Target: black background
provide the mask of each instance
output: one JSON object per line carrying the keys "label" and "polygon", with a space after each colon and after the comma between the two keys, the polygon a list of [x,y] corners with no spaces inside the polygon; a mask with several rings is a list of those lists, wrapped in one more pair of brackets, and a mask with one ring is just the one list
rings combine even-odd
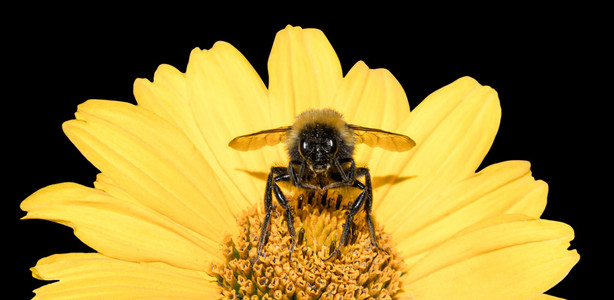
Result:
{"label": "black background", "polygon": [[598,16],[599,8],[508,8],[494,9],[472,8],[474,15],[451,7],[444,15],[439,8],[380,7],[376,11],[364,6],[358,11],[331,12],[322,7],[309,17],[296,16],[296,9],[268,7],[269,12],[279,8],[274,19],[243,7],[243,12],[206,7],[170,10],[163,6],[154,12],[137,10],[128,12],[123,8],[60,8],[55,7],[37,7],[38,14],[15,9],[16,19],[5,26],[4,67],[3,125],[6,174],[3,211],[8,213],[10,243],[5,243],[10,269],[4,269],[19,299],[32,297],[31,290],[43,283],[32,278],[28,269],[40,258],[56,253],[91,251],[72,235],[71,229],[51,222],[34,220],[18,221],[24,215],[18,204],[32,192],[49,184],[70,181],[91,186],[97,173],[62,133],[61,123],[72,118],[78,104],[92,98],[121,100],[134,103],[132,84],[136,77],[151,78],[158,65],[166,62],[184,71],[190,50],[195,47],[210,48],[216,40],[228,41],[242,52],[267,82],[266,64],[275,33],[289,24],[322,29],[327,36],[341,60],[344,73],[358,60],[364,60],[370,68],[388,68],[404,87],[412,108],[430,93],[466,74],[498,90],[502,108],[502,121],[496,140],[482,166],[506,160],[519,159],[531,161],[534,178],[546,180],[550,187],[549,201],[543,218],[561,221],[573,226],[577,235],[571,246],[578,250],[582,258],[566,279],[548,293],[577,300],[601,293],[598,277],[608,276],[596,266],[606,267],[599,261],[598,250],[606,248],[612,228],[600,214],[609,210],[608,204],[612,198],[606,182],[611,178],[611,160],[605,156],[611,129],[609,115],[611,94],[607,94],[612,72],[606,45],[612,34],[605,29],[609,22]]}

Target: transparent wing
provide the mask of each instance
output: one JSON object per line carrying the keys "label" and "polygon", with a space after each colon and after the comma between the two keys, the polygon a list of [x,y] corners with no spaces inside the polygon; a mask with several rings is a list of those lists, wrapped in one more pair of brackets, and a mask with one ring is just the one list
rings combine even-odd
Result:
{"label": "transparent wing", "polygon": [[407,151],[414,147],[417,143],[407,136],[378,129],[370,128],[349,124],[347,125],[353,129],[356,137],[356,143],[363,143],[371,147],[379,147],[389,151],[400,152]]}
{"label": "transparent wing", "polygon": [[236,150],[245,151],[256,150],[268,145],[268,146],[272,146],[282,142],[285,138],[286,133],[290,130],[290,126],[281,127],[272,129],[264,130],[254,133],[237,137],[230,141],[228,145],[232,148]]}

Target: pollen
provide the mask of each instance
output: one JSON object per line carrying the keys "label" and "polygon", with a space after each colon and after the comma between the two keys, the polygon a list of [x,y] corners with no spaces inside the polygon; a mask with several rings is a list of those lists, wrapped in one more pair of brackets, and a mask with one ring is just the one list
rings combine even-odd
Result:
{"label": "pollen", "polygon": [[293,206],[294,224],[296,231],[296,247],[289,261],[289,253],[292,242],[283,208],[277,205],[273,211],[267,240],[261,257],[256,260],[261,224],[265,214],[259,212],[256,206],[244,212],[237,220],[240,230],[239,236],[234,237],[228,236],[224,239],[222,251],[226,261],[222,263],[213,263],[207,271],[211,276],[215,277],[220,288],[220,299],[391,299],[400,289],[400,280],[405,268],[391,241],[391,237],[376,225],[375,232],[379,245],[385,252],[373,246],[363,212],[356,215],[350,229],[350,235],[340,254],[325,261],[335,248],[342,233],[349,201],[343,198],[343,194],[329,191],[321,194],[313,192],[300,192],[288,197]]}

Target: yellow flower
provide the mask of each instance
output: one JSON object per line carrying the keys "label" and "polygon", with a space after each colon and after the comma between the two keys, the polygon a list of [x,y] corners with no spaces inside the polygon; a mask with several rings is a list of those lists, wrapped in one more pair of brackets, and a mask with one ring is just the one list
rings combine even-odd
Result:
{"label": "yellow flower", "polygon": [[[401,299],[556,299],[543,293],[563,279],[580,258],[575,250],[568,250],[574,231],[567,224],[539,219],[546,205],[547,183],[532,178],[528,161],[505,161],[476,171],[496,135],[501,115],[497,92],[465,76],[433,93],[410,113],[405,93],[394,77],[385,69],[370,69],[360,61],[344,77],[336,54],[322,31],[289,26],[277,34],[268,63],[270,83],[268,89],[246,59],[228,43],[218,42],[209,50],[193,49],[185,74],[168,65],[160,65],[152,81],[137,79],[133,89],[138,105],[108,100],[89,100],[78,107],[75,120],[65,122],[62,129],[81,152],[101,171],[92,189],[72,182],[46,186],[23,201],[21,208],[28,212],[24,219],[46,219],[72,227],[76,236],[98,252],[58,254],[41,259],[32,270],[34,278],[58,281],[34,290],[39,298],[163,298],[196,299],[250,295],[283,299],[318,297],[336,299],[375,297]],[[324,263],[321,258],[338,236],[345,214],[330,194],[324,204],[305,199],[306,194],[290,194],[302,233],[294,255],[297,264],[287,262],[288,235],[283,214],[274,215],[265,257],[253,267],[248,259],[254,257],[253,236],[258,237],[265,176],[273,164],[287,164],[284,147],[266,147],[258,151],[238,152],[227,147],[231,138],[260,130],[291,124],[296,114],[315,107],[331,107],[343,114],[346,122],[410,135],[418,144],[409,152],[394,153],[359,145],[354,158],[370,168],[374,183],[373,215],[377,232],[388,254],[364,245],[365,229],[357,225],[351,244],[344,246],[340,257]]]}

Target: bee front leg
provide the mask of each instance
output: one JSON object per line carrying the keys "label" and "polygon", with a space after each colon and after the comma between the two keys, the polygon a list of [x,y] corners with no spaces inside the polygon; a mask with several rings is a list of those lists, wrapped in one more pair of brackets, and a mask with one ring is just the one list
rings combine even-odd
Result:
{"label": "bee front leg", "polygon": [[[348,185],[352,183],[355,179],[356,166],[355,162],[352,158],[342,159],[341,160],[334,158],[333,162],[339,173],[341,174],[342,178],[342,183]],[[343,167],[343,164],[349,162],[350,166],[349,170],[345,171]]]}
{"label": "bee front leg", "polygon": [[[292,161],[289,163],[288,172],[292,184],[297,187],[306,189],[317,190],[318,188],[317,186],[310,184],[303,183],[302,180],[304,176],[306,166],[306,162],[304,161],[300,162],[296,161]],[[295,171],[293,165],[299,165],[299,171],[297,175]]]}
{"label": "bee front leg", "polygon": [[[354,160],[352,158],[339,160],[335,158],[332,162],[341,176],[341,181],[334,182],[329,184],[323,188],[324,190],[341,187],[346,186],[354,186],[354,182],[356,181],[355,177],[356,168]],[[350,162],[349,170],[345,171],[342,164]]]}
{"label": "bee front leg", "polygon": [[[290,176],[291,181],[293,185],[298,187],[300,186],[302,181],[302,177],[304,176],[305,162],[305,161],[301,162],[297,161],[291,161],[289,164],[288,169],[288,173]],[[299,172],[297,175],[294,169],[294,165],[299,165]]]}

